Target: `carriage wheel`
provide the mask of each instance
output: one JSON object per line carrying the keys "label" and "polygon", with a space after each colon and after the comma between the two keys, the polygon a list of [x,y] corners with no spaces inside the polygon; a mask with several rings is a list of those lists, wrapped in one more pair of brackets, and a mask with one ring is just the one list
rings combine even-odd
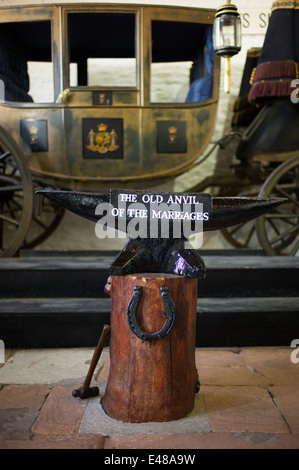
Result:
{"label": "carriage wheel", "polygon": [[299,253],[299,155],[283,163],[277,167],[267,179],[261,189],[259,197],[282,197],[287,198],[287,202],[283,204],[274,211],[259,218],[256,222],[256,232],[261,245],[265,251],[267,255],[283,255],[294,256]]}
{"label": "carriage wheel", "polygon": [[[260,248],[259,242],[256,235],[255,224],[253,220],[246,221],[247,222],[240,224],[221,230],[221,232],[225,239],[234,247],[238,249],[256,249]],[[245,190],[238,194],[239,197],[255,197],[259,194],[260,186],[252,186],[245,189]]]}
{"label": "carriage wheel", "polygon": [[32,215],[33,199],[33,190],[32,179],[22,151],[14,141],[4,129],[0,127],[0,256],[13,256],[18,250],[22,244],[30,225]]}

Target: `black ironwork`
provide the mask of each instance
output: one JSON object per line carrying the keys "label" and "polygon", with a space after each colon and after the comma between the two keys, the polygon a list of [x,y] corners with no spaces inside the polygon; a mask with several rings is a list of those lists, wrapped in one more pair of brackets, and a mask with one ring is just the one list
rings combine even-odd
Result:
{"label": "black ironwork", "polygon": [[[38,192],[59,205],[83,217],[100,224],[104,224],[117,230],[128,233],[130,238],[127,244],[110,265],[109,270],[109,275],[126,275],[145,272],[152,273],[163,273],[195,278],[204,279],[206,274],[205,264],[198,252],[186,243],[190,233],[218,230],[245,222],[258,217],[274,209],[286,201],[282,198],[213,197],[209,194],[161,193],[138,191],[113,191],[109,194],[100,194],[69,191],[49,191],[43,190]],[[171,211],[162,209],[157,232],[154,237],[150,234],[139,236],[135,238],[130,235],[130,224],[134,218],[131,212],[136,209],[127,209],[132,205],[124,205],[124,217],[107,215],[97,211],[98,205],[102,204],[109,208],[120,210],[120,206],[113,204],[115,194],[124,194],[127,200],[134,204],[143,199],[162,202],[161,206],[172,197],[179,195],[186,200],[190,201],[190,209],[184,210],[184,205],[179,205],[182,215],[181,219],[170,218]],[[190,220],[188,231],[182,230],[177,234],[175,230],[175,223],[183,225],[185,221],[185,215],[190,216],[201,214],[203,218],[201,226],[197,227],[194,220]],[[140,225],[144,224],[145,232],[151,222],[152,222],[150,212],[146,203],[144,213],[140,219],[134,214]],[[169,219],[169,236],[161,235],[164,212]],[[202,205],[201,212],[196,212],[198,204]]]}

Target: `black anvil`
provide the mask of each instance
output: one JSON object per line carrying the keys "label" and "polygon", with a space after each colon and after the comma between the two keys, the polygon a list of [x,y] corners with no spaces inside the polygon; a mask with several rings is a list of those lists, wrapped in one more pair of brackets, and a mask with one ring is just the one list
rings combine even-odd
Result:
{"label": "black anvil", "polygon": [[99,224],[99,229],[112,228],[128,234],[130,240],[113,262],[109,268],[109,275],[124,275],[138,273],[165,273],[201,279],[205,277],[205,264],[198,252],[188,244],[188,238],[191,234],[201,232],[219,230],[251,220],[271,211],[286,200],[281,198],[266,199],[258,198],[230,197],[213,197],[209,194],[168,193],[124,190],[111,190],[109,194],[100,194],[84,192],[40,190],[36,192],[46,197],[50,200],[74,213]]}

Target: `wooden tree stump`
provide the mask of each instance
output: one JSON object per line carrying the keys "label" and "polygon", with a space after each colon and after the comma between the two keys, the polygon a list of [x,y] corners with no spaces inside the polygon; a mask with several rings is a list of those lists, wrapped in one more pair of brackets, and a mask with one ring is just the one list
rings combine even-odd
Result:
{"label": "wooden tree stump", "polygon": [[[195,364],[195,342],[197,302],[197,279],[163,274],[136,274],[125,276],[111,276],[109,287],[112,300],[110,348],[110,369],[105,394],[102,401],[103,410],[111,417],[124,422],[164,422],[182,418],[191,412],[194,406],[197,375]],[[164,338],[152,341],[143,341],[131,331],[127,317],[127,311],[135,286],[142,286],[142,294],[136,312],[136,318],[141,329],[148,333],[153,333],[161,329],[165,322],[166,311],[160,292],[160,287],[167,286],[176,310],[175,322],[172,329]]]}

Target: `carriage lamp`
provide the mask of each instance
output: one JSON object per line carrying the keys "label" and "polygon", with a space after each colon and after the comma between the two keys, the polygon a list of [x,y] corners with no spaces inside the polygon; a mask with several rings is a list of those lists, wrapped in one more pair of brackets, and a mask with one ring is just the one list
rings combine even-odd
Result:
{"label": "carriage lamp", "polygon": [[218,8],[216,12],[216,16],[213,27],[213,45],[216,54],[224,58],[225,58],[225,83],[224,88],[226,93],[230,93],[230,58],[239,52],[241,48],[241,19],[236,6],[231,4],[231,0],[227,0],[226,4]]}

